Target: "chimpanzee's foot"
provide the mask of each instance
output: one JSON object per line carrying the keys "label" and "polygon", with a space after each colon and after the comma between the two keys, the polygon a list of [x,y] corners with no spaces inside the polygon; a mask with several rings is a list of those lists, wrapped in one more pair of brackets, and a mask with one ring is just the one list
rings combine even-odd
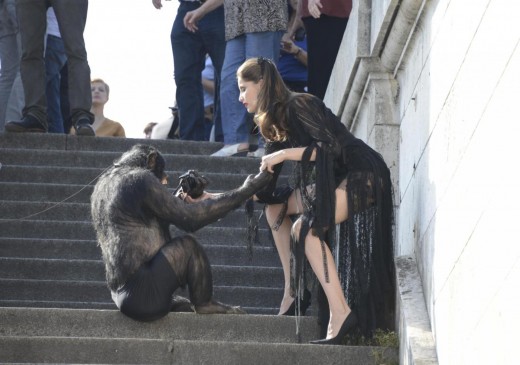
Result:
{"label": "chimpanzee's foot", "polygon": [[172,300],[172,303],[171,312],[194,312],[194,308],[192,304],[189,299],[186,298],[181,296],[175,295]]}
{"label": "chimpanzee's foot", "polygon": [[247,313],[238,306],[232,306],[224,304],[214,300],[212,300],[208,303],[200,306],[195,306],[196,313],[201,314],[245,314]]}

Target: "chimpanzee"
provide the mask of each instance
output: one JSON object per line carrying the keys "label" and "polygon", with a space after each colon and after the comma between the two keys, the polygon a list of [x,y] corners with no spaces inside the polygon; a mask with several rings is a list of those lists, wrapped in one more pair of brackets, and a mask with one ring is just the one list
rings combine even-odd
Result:
{"label": "chimpanzee", "polygon": [[240,309],[212,300],[213,287],[210,263],[203,249],[193,236],[189,234],[172,238],[168,227],[172,224],[188,232],[192,232],[222,217],[231,210],[236,208],[271,180],[270,173],[261,173],[255,176],[249,176],[239,188],[225,193],[213,195],[211,199],[193,201],[189,203],[169,192],[165,184],[165,160],[155,147],[144,145],[135,145],[118,159],[100,177],[91,196],[91,214],[105,265],[107,282],[114,301],[122,313],[136,320],[151,321],[162,317],[172,310],[174,290],[187,284],[191,303],[197,313],[241,313]]}

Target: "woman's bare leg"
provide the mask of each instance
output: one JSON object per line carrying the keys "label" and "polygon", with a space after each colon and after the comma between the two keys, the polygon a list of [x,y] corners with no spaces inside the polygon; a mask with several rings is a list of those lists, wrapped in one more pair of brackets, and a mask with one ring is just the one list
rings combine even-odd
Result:
{"label": "woman's bare leg", "polygon": [[277,230],[273,229],[274,225],[275,225],[280,213],[283,208],[282,204],[266,206],[266,216],[268,223],[271,228],[276,247],[279,255],[283,270],[284,276],[284,294],[280,306],[279,315],[285,313],[289,308],[295,299],[290,294],[290,259],[291,255],[290,248],[290,238],[292,222],[288,215],[297,214],[302,211],[301,204],[298,208],[296,201],[297,191],[295,191],[290,197],[288,201],[288,205],[286,214],[282,222]]}
{"label": "woman's bare leg", "polygon": [[330,251],[325,244],[325,253],[326,253],[329,282],[325,282],[325,270],[322,257],[322,250],[320,240],[309,232],[305,244],[305,251],[307,258],[323,289],[328,300],[330,312],[330,318],[327,333],[327,339],[335,337],[344,321],[350,313],[350,308],[347,303],[341,287],[335,264]]}
{"label": "woman's bare leg", "polygon": [[[318,237],[314,236],[309,231],[305,241],[305,254],[325,293],[329,304],[330,314],[330,318],[326,338],[329,339],[335,337],[351,310],[347,303],[340,283],[338,274],[335,263],[329,248],[325,244],[325,252],[327,263],[329,282],[325,282],[325,269],[323,263],[323,256],[321,243]],[[342,188],[336,189],[336,224],[345,221],[348,217],[347,198],[346,191]],[[293,228],[298,233],[301,223],[297,221]]]}
{"label": "woman's bare leg", "polygon": [[[272,228],[275,225],[280,213],[283,208],[283,204],[275,205],[270,205],[266,207],[266,216],[269,226],[271,227],[273,236],[282,265],[284,276],[284,293],[280,307],[279,314],[285,313],[295,299],[290,294],[290,240],[292,225],[289,215],[299,214],[303,212],[302,200],[299,190],[295,190],[288,200],[287,212],[277,231]],[[327,247],[327,256],[330,280],[334,274],[338,284],[326,283],[329,290],[328,295],[324,285],[324,269],[322,259],[321,244],[317,238],[309,234],[311,242],[306,243],[306,255],[313,269],[324,289],[330,306],[331,313],[327,338],[335,336],[341,325],[350,312],[350,309],[346,303],[339,281],[337,271],[330,251]],[[345,186],[336,190],[336,224],[346,220],[348,216]],[[317,259],[316,269],[313,265],[311,260]],[[317,245],[312,243],[312,239],[317,240]],[[312,246],[308,254],[307,250],[307,246]],[[339,297],[343,298],[340,300],[336,299]],[[329,300],[329,294],[332,296]]]}

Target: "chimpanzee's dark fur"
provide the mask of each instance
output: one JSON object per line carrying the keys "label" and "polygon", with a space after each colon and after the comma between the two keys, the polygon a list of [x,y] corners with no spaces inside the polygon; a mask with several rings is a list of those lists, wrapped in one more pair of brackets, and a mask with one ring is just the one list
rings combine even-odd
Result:
{"label": "chimpanzee's dark fur", "polygon": [[124,154],[99,178],[91,198],[91,211],[94,225],[105,265],[108,286],[114,294],[130,279],[132,275],[161,251],[175,273],[181,285],[188,284],[191,301],[198,312],[206,313],[215,312],[229,312],[229,307],[212,300],[212,282],[210,266],[202,248],[191,235],[172,238],[168,226],[172,224],[188,232],[192,232],[222,217],[228,212],[238,206],[269,182],[270,174],[264,172],[254,177],[249,176],[241,187],[223,194],[217,198],[190,204],[172,195],[161,181],[164,176],[165,161],[157,149],[151,146],[137,145]]}

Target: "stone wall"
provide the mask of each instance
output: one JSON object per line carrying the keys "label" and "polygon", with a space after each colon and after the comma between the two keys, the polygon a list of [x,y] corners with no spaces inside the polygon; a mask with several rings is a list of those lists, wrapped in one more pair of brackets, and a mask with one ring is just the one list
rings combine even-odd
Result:
{"label": "stone wall", "polygon": [[[520,13],[520,2],[511,0],[400,0],[356,0],[325,100],[352,132],[382,153],[392,171],[396,206],[396,256],[406,257],[417,263],[417,271],[405,269],[401,272],[418,272],[423,286],[416,291],[424,299],[435,344],[428,343],[428,329],[422,332],[426,351],[422,353],[418,342],[402,340],[401,363],[433,363],[437,361],[428,349],[434,345],[440,364],[507,364],[518,363],[512,346],[520,320],[518,285],[520,281],[520,258],[519,187],[514,157],[520,154],[514,147],[520,128],[520,118],[514,107],[520,102],[520,22],[516,19]],[[407,307],[400,297],[400,333],[407,333]]]}

